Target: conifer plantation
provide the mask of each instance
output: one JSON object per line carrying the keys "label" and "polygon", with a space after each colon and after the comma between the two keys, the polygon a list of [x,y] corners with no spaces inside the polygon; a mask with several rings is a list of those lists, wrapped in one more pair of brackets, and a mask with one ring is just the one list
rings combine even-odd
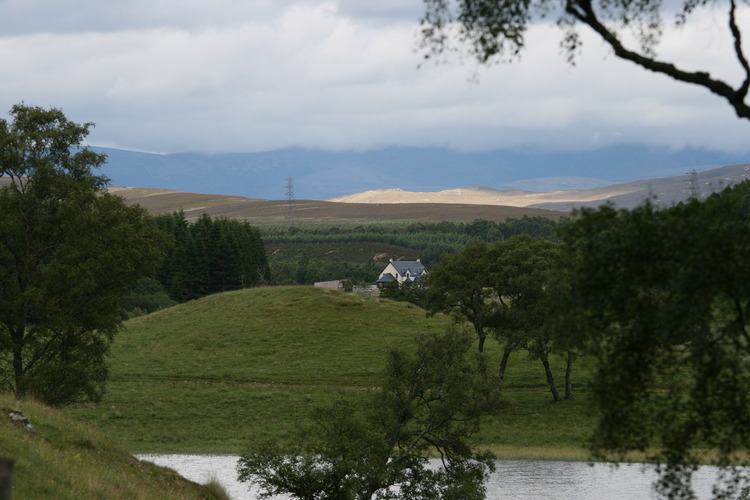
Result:
{"label": "conifer plantation", "polygon": [[213,219],[205,214],[195,222],[188,222],[182,212],[154,217],[154,222],[157,227],[172,236],[172,245],[156,274],[157,278],[172,299],[178,302],[183,302],[215,293],[255,286],[269,282],[269,269],[263,244],[259,231],[247,222],[234,219],[219,218]]}

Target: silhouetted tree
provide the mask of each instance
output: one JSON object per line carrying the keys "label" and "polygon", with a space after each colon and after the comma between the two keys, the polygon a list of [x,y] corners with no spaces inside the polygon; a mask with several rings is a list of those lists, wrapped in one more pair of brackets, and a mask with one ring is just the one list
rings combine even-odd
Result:
{"label": "silhouetted tree", "polygon": [[[629,211],[603,207],[597,210],[586,210],[565,231],[565,241],[580,255],[571,276],[570,314],[577,318],[582,339],[599,360],[593,387],[602,414],[595,438],[595,451],[603,456],[618,456],[632,450],[654,450],[653,459],[664,465],[661,481],[662,492],[673,499],[690,495],[690,476],[703,457],[695,449],[706,446],[718,452],[718,464],[727,466],[742,458],[750,443],[750,329],[750,260],[750,183],[745,182],[701,201],[694,199],[661,211],[648,204]],[[749,478],[734,483],[736,470],[728,469],[726,486],[732,498]]]}

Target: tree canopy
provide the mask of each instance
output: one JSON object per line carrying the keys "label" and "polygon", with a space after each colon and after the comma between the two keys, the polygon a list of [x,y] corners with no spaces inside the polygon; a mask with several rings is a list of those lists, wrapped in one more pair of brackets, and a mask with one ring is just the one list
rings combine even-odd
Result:
{"label": "tree canopy", "polygon": [[[600,456],[619,457],[632,450],[653,452],[653,459],[663,465],[661,488],[671,498],[690,498],[690,477],[696,466],[704,460],[700,449],[716,449],[718,465],[730,466],[742,459],[750,444],[750,303],[750,183],[746,181],[700,202],[694,199],[661,211],[648,204],[628,212],[607,207],[586,211],[564,230],[566,243],[580,255],[572,276],[569,312],[590,352],[599,358],[593,386],[602,416],[594,439],[594,449]],[[723,486],[733,498],[750,478],[735,484],[731,468]]]}
{"label": "tree canopy", "polygon": [[[527,350],[532,357],[541,361],[554,401],[562,400],[549,364],[549,355],[554,347],[565,342],[555,342],[548,321],[555,315],[558,302],[551,294],[559,289],[563,274],[556,271],[561,264],[560,244],[523,234],[489,245],[483,242],[476,242],[457,254],[444,256],[430,272],[425,307],[432,314],[438,312],[453,313],[472,324],[479,338],[479,352],[483,349],[489,333],[503,343],[504,350],[499,370],[500,382],[504,378],[509,356],[519,349]],[[572,397],[570,382],[566,380],[566,397]],[[570,377],[570,366],[566,373]],[[569,357],[569,365],[574,358]]]}
{"label": "tree canopy", "polygon": [[[750,65],[744,52],[742,36],[743,25],[738,20],[738,9],[747,8],[747,2],[734,0],[723,2],[716,0],[683,0],[674,6],[661,0],[646,0],[635,2],[628,0],[539,0],[517,1],[493,0],[463,0],[456,2],[441,0],[424,0],[426,8],[422,21],[422,38],[427,57],[438,55],[451,47],[455,38],[459,44],[468,46],[472,56],[483,64],[495,59],[508,60],[517,58],[525,47],[528,28],[534,22],[550,16],[557,16],[557,25],[563,29],[562,46],[569,62],[573,63],[582,46],[582,39],[578,30],[580,26],[588,27],[611,48],[617,57],[630,61],[647,70],[665,75],[679,81],[703,87],[726,101],[740,118],[750,119],[750,105],[747,100],[750,83]],[[721,9],[726,13],[726,25],[732,40],[732,51],[741,77],[735,86],[703,69],[693,70],[684,68],[658,57],[656,50],[664,28],[664,15],[673,16],[676,26],[686,25],[696,10],[705,7]]]}
{"label": "tree canopy", "polygon": [[10,109],[11,121],[0,120],[0,294],[0,387],[14,391],[17,397],[32,395],[50,404],[63,405],[79,400],[95,400],[100,396],[107,373],[105,359],[114,335],[123,318],[122,298],[141,276],[153,271],[162,253],[165,241],[160,232],[151,226],[143,209],[126,206],[123,200],[103,191],[108,179],[93,172],[106,158],[81,145],[91,125],[70,122],[59,109],[47,109],[19,104]]}
{"label": "tree canopy", "polygon": [[[494,466],[492,454],[472,451],[466,440],[477,430],[480,416],[501,409],[498,386],[487,373],[481,355],[472,355],[473,336],[456,328],[444,334],[419,336],[415,352],[394,351],[389,354],[386,379],[380,391],[374,394],[362,406],[350,401],[338,401],[322,407],[316,412],[313,426],[301,430],[296,447],[283,449],[271,442],[254,444],[252,451],[242,456],[238,466],[240,479],[258,484],[264,495],[290,494],[293,498],[308,499],[324,498],[348,500],[391,499],[411,499],[480,500],[485,497],[485,481]],[[429,453],[435,453],[441,458],[439,467],[428,467]]]}
{"label": "tree canopy", "polygon": [[448,254],[443,256],[440,261],[431,271],[429,277],[430,284],[425,301],[425,308],[432,314],[439,312],[455,312],[472,324],[479,339],[478,349],[482,353],[487,336],[487,330],[500,304],[494,300],[496,298],[490,277],[489,254],[488,245],[483,242],[476,242],[457,254]]}

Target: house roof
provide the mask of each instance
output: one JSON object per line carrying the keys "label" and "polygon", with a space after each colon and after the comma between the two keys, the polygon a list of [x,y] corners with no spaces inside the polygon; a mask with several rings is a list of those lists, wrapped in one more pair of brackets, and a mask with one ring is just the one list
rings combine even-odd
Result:
{"label": "house roof", "polygon": [[418,276],[424,273],[426,270],[424,266],[421,262],[417,261],[392,261],[391,263],[400,275],[405,276],[408,270],[412,275]]}
{"label": "house roof", "polygon": [[383,283],[390,282],[396,279],[391,273],[385,273],[378,279],[377,283]]}

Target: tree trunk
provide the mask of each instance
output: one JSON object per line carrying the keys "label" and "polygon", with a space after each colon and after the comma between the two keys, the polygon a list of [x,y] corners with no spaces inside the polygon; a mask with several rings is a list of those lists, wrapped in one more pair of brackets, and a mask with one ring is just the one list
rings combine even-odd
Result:
{"label": "tree trunk", "polygon": [[479,338],[478,350],[479,352],[483,352],[484,344],[486,339],[486,335],[481,325],[475,324],[475,328],[478,336]]}
{"label": "tree trunk", "polygon": [[504,349],[500,365],[499,372],[499,379],[500,385],[502,385],[507,367],[508,360],[510,355],[514,350],[510,347],[506,346]]}
{"label": "tree trunk", "polygon": [[558,403],[562,399],[557,388],[551,368],[549,362],[547,352],[540,353],[540,359],[544,367],[546,376],[554,401]]}
{"label": "tree trunk", "polygon": [[23,355],[24,331],[20,328],[13,330],[12,337],[13,363],[14,379],[15,384],[14,391],[16,399],[22,399],[25,394],[24,372]]}
{"label": "tree trunk", "polygon": [[572,377],[571,379],[573,361],[575,360],[576,354],[574,350],[569,350],[568,352],[566,369],[565,378],[565,399],[567,400],[574,399],[572,391]]}
{"label": "tree trunk", "polygon": [[0,500],[11,500],[12,480],[14,463],[14,459],[10,457],[0,457]]}

